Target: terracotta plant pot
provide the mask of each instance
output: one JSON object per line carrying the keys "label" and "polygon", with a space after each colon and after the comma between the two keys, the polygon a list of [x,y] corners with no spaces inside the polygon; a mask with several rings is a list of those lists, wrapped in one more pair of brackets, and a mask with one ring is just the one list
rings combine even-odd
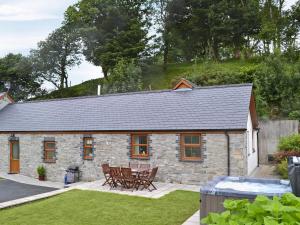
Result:
{"label": "terracotta plant pot", "polygon": [[45,176],[40,176],[39,174],[39,177],[38,177],[40,181],[45,181]]}

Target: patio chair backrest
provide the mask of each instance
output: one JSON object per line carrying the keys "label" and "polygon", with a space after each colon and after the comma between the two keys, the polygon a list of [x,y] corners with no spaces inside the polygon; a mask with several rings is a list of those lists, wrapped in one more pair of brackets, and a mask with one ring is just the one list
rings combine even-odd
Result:
{"label": "patio chair backrest", "polygon": [[149,179],[151,181],[153,181],[157,173],[158,169],[158,167],[154,167],[151,172]]}
{"label": "patio chair backrest", "polygon": [[102,164],[102,169],[104,174],[109,174],[110,172],[110,168],[108,163],[104,163],[106,164]]}
{"label": "patio chair backrest", "polygon": [[133,177],[132,173],[132,169],[130,168],[121,168],[121,172],[123,177],[126,178],[132,178]]}
{"label": "patio chair backrest", "polygon": [[140,170],[149,170],[150,168],[150,164],[140,164],[139,166]]}
{"label": "patio chair backrest", "polygon": [[132,169],[138,169],[139,165],[140,164],[136,163],[129,162],[129,167]]}
{"label": "patio chair backrest", "polygon": [[121,171],[120,167],[110,167],[110,175],[115,178],[122,176],[121,175]]}

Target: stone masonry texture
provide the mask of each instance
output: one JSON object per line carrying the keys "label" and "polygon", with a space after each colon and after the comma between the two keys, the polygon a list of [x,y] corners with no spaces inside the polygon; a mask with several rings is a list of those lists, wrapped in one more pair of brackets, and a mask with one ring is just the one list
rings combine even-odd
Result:
{"label": "stone masonry texture", "polygon": [[[148,136],[150,155],[149,159],[130,159],[130,134],[92,134],[93,139],[94,155],[93,160],[84,160],[82,156],[82,138],[85,136],[81,134],[15,134],[20,143],[20,174],[32,177],[37,177],[36,169],[40,165],[45,165],[48,180],[63,182],[67,167],[74,164],[79,165],[82,172],[82,181],[91,181],[103,178],[101,163],[108,163],[112,166],[128,166],[129,162],[137,161],[140,163],[149,163],[153,166],[159,166],[157,180],[167,182],[190,184],[203,184],[212,179],[214,176],[227,175],[227,139],[224,133],[213,133],[202,134],[202,160],[193,162],[185,161],[181,161],[180,154],[180,133],[161,134],[153,133]],[[247,174],[246,138],[245,133],[230,133],[230,152],[231,156],[230,163],[231,170],[230,171],[232,176],[241,176]],[[0,134],[0,172],[9,172],[9,156],[10,158],[9,142],[10,134]],[[55,138],[56,148],[56,159],[55,163],[43,163],[43,141],[49,137]]]}

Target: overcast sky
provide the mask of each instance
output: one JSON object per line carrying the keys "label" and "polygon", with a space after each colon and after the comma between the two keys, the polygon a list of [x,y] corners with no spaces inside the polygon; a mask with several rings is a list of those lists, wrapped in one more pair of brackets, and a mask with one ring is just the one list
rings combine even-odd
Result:
{"label": "overcast sky", "polygon": [[[14,53],[21,53],[27,55],[32,48],[36,48],[37,41],[38,42],[45,39],[50,32],[59,27],[63,19],[63,15],[68,6],[77,2],[77,0],[0,0],[0,58],[11,52]],[[70,80],[73,85],[80,83],[83,81],[91,79],[98,78],[102,76],[101,68],[93,65],[87,62],[83,62],[79,67],[74,67],[70,72]],[[52,85],[47,84],[46,88],[52,88]]]}
{"label": "overcast sky", "polygon": [[[50,32],[59,27],[63,19],[63,14],[68,6],[77,2],[77,0],[0,0],[0,58],[11,52],[16,53],[28,54],[31,48],[35,48],[38,41],[45,39]],[[92,65],[87,62],[83,62],[79,67],[74,67],[70,72],[70,79],[73,85],[89,79],[98,78],[102,76],[101,69]],[[296,2],[296,0],[286,0],[286,7],[288,7]]]}

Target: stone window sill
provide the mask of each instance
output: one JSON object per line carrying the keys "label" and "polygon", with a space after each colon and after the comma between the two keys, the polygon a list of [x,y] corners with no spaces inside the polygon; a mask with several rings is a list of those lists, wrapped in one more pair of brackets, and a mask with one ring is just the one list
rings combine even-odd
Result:
{"label": "stone window sill", "polygon": [[150,156],[144,157],[135,156],[131,156],[130,159],[143,160],[150,160]]}
{"label": "stone window sill", "polygon": [[178,160],[181,162],[185,162],[198,163],[202,163],[204,160],[203,159],[195,160],[183,159]]}
{"label": "stone window sill", "polygon": [[82,159],[89,161],[93,161],[93,157],[85,157]]}
{"label": "stone window sill", "polygon": [[44,163],[56,163],[56,160],[44,160]]}

